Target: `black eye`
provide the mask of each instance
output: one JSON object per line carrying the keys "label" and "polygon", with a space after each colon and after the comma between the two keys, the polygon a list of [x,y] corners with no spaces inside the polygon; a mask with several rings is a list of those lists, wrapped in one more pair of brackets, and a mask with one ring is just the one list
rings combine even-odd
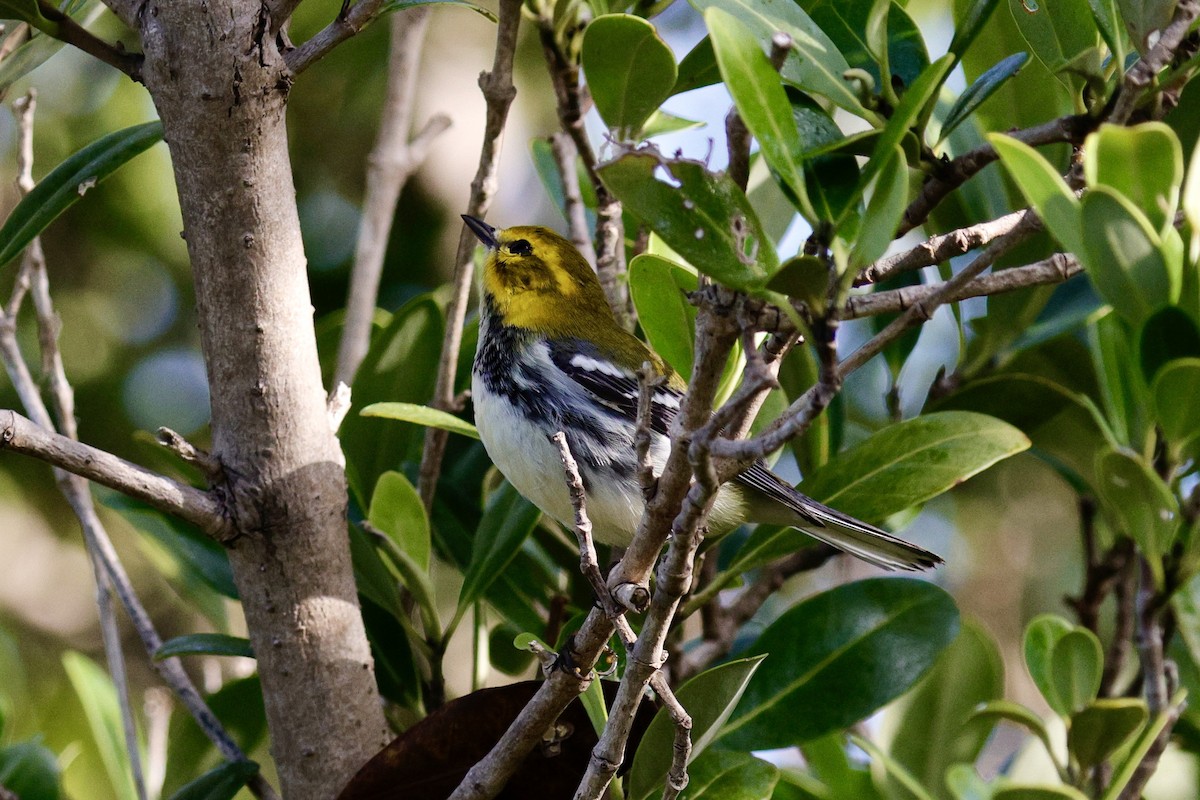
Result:
{"label": "black eye", "polygon": [[520,239],[512,242],[507,245],[507,249],[512,255],[521,256],[528,256],[532,254],[532,247],[529,241],[524,239]]}

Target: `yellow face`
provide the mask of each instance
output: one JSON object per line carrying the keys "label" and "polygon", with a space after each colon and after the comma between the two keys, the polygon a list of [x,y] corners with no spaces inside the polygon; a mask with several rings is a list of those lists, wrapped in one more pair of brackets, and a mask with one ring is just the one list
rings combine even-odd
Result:
{"label": "yellow face", "polygon": [[496,231],[494,244],[484,266],[483,287],[505,324],[542,330],[568,330],[600,313],[611,320],[611,313],[595,274],[580,253],[569,241],[547,228],[535,226],[522,226]]}

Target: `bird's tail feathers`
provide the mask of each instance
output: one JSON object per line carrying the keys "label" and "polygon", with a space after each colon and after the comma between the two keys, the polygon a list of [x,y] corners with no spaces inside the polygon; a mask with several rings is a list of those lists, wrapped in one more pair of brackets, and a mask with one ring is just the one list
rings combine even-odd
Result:
{"label": "bird's tail feathers", "polygon": [[933,567],[943,562],[939,556],[927,550],[805,497],[803,503],[804,509],[802,515],[818,523],[804,521],[795,525],[808,534],[825,543],[885,569],[915,571]]}

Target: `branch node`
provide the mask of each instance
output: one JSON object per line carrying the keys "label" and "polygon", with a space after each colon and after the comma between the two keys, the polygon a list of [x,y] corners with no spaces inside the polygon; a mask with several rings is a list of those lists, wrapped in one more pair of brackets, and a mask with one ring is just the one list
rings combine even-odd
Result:
{"label": "branch node", "polygon": [[211,484],[219,483],[223,478],[225,472],[219,460],[206,451],[193,445],[177,432],[167,427],[160,427],[157,432],[157,440],[159,444],[170,450],[183,460],[196,465],[204,474]]}
{"label": "branch node", "polygon": [[651,598],[650,591],[646,585],[634,583],[621,583],[612,590],[612,597],[625,609],[639,613],[644,612],[648,606]]}

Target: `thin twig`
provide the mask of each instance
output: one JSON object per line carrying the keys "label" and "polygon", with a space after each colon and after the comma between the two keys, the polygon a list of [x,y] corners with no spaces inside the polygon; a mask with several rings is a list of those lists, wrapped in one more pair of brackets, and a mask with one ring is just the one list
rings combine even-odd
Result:
{"label": "thin twig", "polygon": [[[472,183],[467,213],[480,218],[485,216],[496,190],[499,150],[509,110],[516,95],[512,80],[514,54],[522,4],[520,0],[501,0],[494,62],[491,71],[480,74],[479,82],[486,104],[486,120],[478,167]],[[452,293],[446,312],[445,332],[432,405],[443,410],[454,410],[456,373],[469,297],[473,281],[476,239],[464,224],[460,237],[456,258]],[[431,508],[448,436],[447,432],[434,428],[427,428],[418,479],[418,490],[426,509]]]}
{"label": "thin twig", "polygon": [[608,615],[615,618],[622,613],[615,604],[602,575],[592,537],[592,525],[586,511],[586,497],[583,484],[576,461],[571,452],[565,432],[560,431],[550,436],[550,440],[558,448],[575,514],[574,529],[579,548],[580,558],[580,570],[593,589],[597,601]]}
{"label": "thin twig", "polygon": [[576,164],[578,151],[571,136],[561,131],[550,136],[551,151],[558,169],[563,190],[564,212],[567,220],[571,241],[590,264],[596,264],[596,255],[588,227],[585,206],[583,202]]}
{"label": "thin twig", "polygon": [[[990,144],[985,144],[946,163],[937,165],[923,185],[919,194],[906,209],[896,235],[898,237],[924,223],[932,211],[943,199],[989,164],[998,159],[998,155]],[[1034,147],[1063,142],[1078,144],[1096,127],[1099,121],[1086,115],[1064,117],[1027,129],[1009,132],[1009,136]]]}
{"label": "thin twig", "polygon": [[387,91],[381,113],[380,125],[374,148],[369,156],[364,199],[342,333],[333,383],[351,385],[358,367],[368,350],[386,249],[398,199],[409,178],[423,162],[433,142],[450,124],[450,118],[439,114],[430,119],[419,133],[410,140],[420,62],[430,11],[427,5],[396,13],[392,18]]}
{"label": "thin twig", "polygon": [[117,69],[133,80],[140,83],[143,60],[142,54],[128,52],[97,37],[52,4],[44,0],[40,0],[37,4],[39,12],[47,19],[58,25],[54,37],[80,50]]}
{"label": "thin twig", "polygon": [[1133,65],[1125,74],[1121,89],[1108,120],[1115,124],[1125,124],[1131,117],[1146,91],[1158,74],[1171,63],[1177,50],[1200,14],[1200,0],[1181,0],[1177,3],[1171,22],[1161,30],[1159,37],[1152,48]]}
{"label": "thin twig", "polygon": [[377,18],[383,5],[383,0],[360,0],[349,7],[343,6],[343,11],[327,26],[301,45],[285,54],[285,61],[290,70],[295,74],[301,73],[344,41],[354,36]]}

